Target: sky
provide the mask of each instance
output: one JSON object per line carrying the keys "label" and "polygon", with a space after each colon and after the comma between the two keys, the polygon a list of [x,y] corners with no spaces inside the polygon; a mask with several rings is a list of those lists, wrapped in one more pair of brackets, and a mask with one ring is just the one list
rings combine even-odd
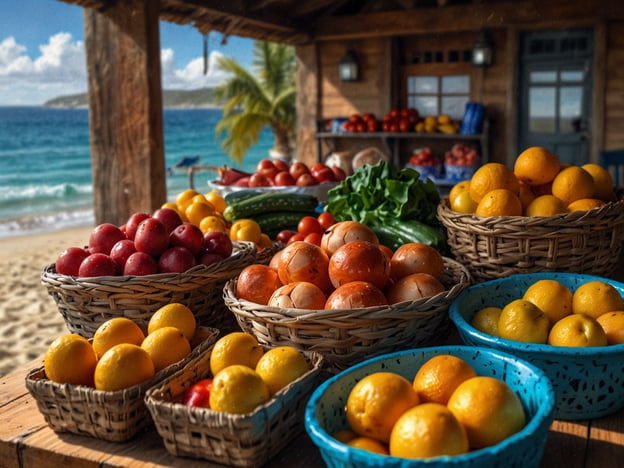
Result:
{"label": "sky", "polygon": [[[87,92],[87,85],[84,40],[83,7],[55,0],[0,0],[0,102],[0,106],[23,105],[40,105],[55,97]],[[194,27],[160,22],[162,85],[164,89],[194,89],[214,86],[223,81],[224,75],[213,65],[219,55],[235,58],[245,68],[251,68],[253,40],[234,36],[229,37],[224,41],[223,35],[214,31],[208,36],[209,70],[207,74],[203,74],[203,37]]]}

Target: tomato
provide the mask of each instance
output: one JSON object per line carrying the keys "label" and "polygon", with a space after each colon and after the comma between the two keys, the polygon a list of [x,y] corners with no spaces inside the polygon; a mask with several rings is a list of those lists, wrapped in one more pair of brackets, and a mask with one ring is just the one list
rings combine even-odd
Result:
{"label": "tomato", "polygon": [[289,171],[292,176],[296,180],[303,174],[308,174],[310,173],[309,169],[306,164],[296,161],[290,166]]}
{"label": "tomato", "polygon": [[249,187],[253,188],[256,187],[263,187],[270,186],[271,184],[269,179],[264,175],[260,173],[254,173],[254,174],[250,176],[249,183]]}
{"label": "tomato", "polygon": [[328,229],[331,225],[335,224],[335,219],[332,213],[328,212],[324,212],[318,215],[317,219],[318,221],[323,230],[324,231]]}
{"label": "tomato", "polygon": [[192,385],[185,393],[183,401],[185,405],[193,407],[203,407],[208,408],[210,407],[209,400],[212,383],[212,379],[203,379]]}
{"label": "tomato", "polygon": [[273,167],[265,168],[258,171],[258,173],[263,175],[272,182],[275,178],[276,174],[280,172],[279,169],[274,166]]}
{"label": "tomato", "polygon": [[399,120],[399,124],[398,124],[400,133],[401,132],[408,132],[412,129],[412,125],[407,117],[403,117]]}
{"label": "tomato", "polygon": [[313,177],[312,174],[308,173],[304,173],[299,176],[296,180],[296,186],[310,186],[317,185],[319,184],[318,180]]}
{"label": "tomato", "polygon": [[256,172],[260,172],[265,169],[271,169],[275,168],[275,166],[272,160],[268,159],[264,159],[260,161],[259,161],[256,167]]}
{"label": "tomato", "polygon": [[306,235],[314,233],[323,234],[325,230],[320,224],[316,217],[310,216],[305,216],[298,222],[298,233]]}
{"label": "tomato", "polygon": [[276,236],[276,241],[286,244],[292,236],[296,234],[296,232],[295,231],[286,229],[279,232]]}
{"label": "tomato", "polygon": [[312,175],[319,183],[334,182],[336,181],[335,175],[332,169],[326,166],[311,170]]}
{"label": "tomato", "polygon": [[281,171],[287,171],[289,170],[289,166],[287,162],[281,159],[277,159],[273,161],[273,163],[276,168]]}
{"label": "tomato", "polygon": [[300,233],[296,233],[289,238],[287,244],[289,245],[295,242],[300,241],[304,241],[305,237],[305,234]]}
{"label": "tomato", "polygon": [[322,237],[322,235],[318,233],[314,232],[305,236],[304,241],[315,245],[320,246]]}
{"label": "tomato", "polygon": [[335,181],[339,182],[343,180],[347,177],[345,172],[341,167],[337,166],[332,166],[331,169],[334,174]]}
{"label": "tomato", "polygon": [[280,171],[275,175],[274,182],[275,186],[291,186],[295,185],[296,181],[288,171]]}

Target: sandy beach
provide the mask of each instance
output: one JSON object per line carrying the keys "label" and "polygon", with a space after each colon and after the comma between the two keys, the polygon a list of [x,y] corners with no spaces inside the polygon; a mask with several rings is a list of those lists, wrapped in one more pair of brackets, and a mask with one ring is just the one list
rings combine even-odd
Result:
{"label": "sandy beach", "polygon": [[68,331],[52,297],[48,295],[47,289],[40,282],[41,273],[45,266],[55,262],[57,255],[69,246],[86,246],[92,227],[68,229],[49,233],[18,237],[0,240],[0,271],[2,271],[2,282],[0,286],[0,338],[2,345],[0,349],[0,376],[4,375],[25,363],[43,354],[54,338]]}

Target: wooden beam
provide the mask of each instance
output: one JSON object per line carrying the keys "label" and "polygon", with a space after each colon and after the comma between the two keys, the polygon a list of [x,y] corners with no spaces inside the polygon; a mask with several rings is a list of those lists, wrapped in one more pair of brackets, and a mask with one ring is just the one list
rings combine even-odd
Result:
{"label": "wooden beam", "polygon": [[159,0],[126,0],[115,4],[101,13],[91,9],[85,9],[85,44],[87,61],[90,140],[93,182],[95,219],[96,224],[110,222],[120,226],[134,211],[152,211],[166,201],[166,191],[160,58],[159,20]]}
{"label": "wooden beam", "polygon": [[317,130],[317,121],[320,115],[320,92],[319,73],[318,52],[316,44],[301,46],[296,46],[295,51],[297,61],[296,82],[298,87],[296,95],[297,125],[296,133],[297,149],[296,159],[310,165],[316,162],[322,155],[318,154],[317,143],[315,137]]}

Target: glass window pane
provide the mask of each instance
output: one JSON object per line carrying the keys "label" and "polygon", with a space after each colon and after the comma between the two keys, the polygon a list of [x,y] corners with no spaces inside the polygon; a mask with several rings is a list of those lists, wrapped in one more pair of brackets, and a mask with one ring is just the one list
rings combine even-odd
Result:
{"label": "glass window pane", "polygon": [[560,114],[560,133],[574,133],[576,132],[581,115],[582,103],[582,87],[562,87],[560,92],[561,94],[559,114]]}
{"label": "glass window pane", "polygon": [[464,93],[468,94],[470,90],[470,81],[468,75],[460,75],[456,76],[446,76],[442,77],[442,94],[455,93]]}
{"label": "glass window pane", "polygon": [[408,94],[414,94],[416,91],[416,77],[412,76],[409,76],[407,79],[407,90]]}
{"label": "glass window pane", "polygon": [[539,133],[554,133],[556,129],[555,120],[555,105],[556,87],[532,87],[529,91],[529,131]]}
{"label": "glass window pane", "polygon": [[453,119],[458,120],[462,119],[465,109],[466,104],[468,100],[468,96],[453,96],[451,97],[442,97],[442,101],[441,105],[443,114],[447,114]]}
{"label": "glass window pane", "polygon": [[438,78],[435,76],[416,76],[415,79],[415,88],[414,92],[421,94],[431,94],[439,92],[438,83]]}
{"label": "glass window pane", "polygon": [[418,111],[420,115],[437,115],[439,114],[437,98],[433,97],[415,96],[413,102],[413,107]]}
{"label": "glass window pane", "polygon": [[584,74],[582,70],[574,71],[576,70],[570,70],[566,71],[562,71],[561,74],[561,80],[565,82],[578,82],[583,80],[583,78]]}
{"label": "glass window pane", "polygon": [[530,73],[530,81],[533,83],[538,83],[555,82],[557,76],[556,71],[534,71]]}

